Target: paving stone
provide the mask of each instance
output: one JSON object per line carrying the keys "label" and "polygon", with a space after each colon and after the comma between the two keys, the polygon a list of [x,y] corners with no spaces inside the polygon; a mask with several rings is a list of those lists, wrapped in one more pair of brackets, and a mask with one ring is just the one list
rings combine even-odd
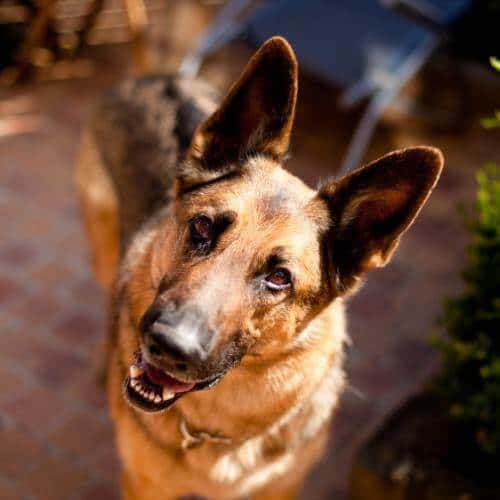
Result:
{"label": "paving stone", "polygon": [[19,296],[22,296],[22,286],[18,282],[13,279],[6,276],[0,275],[0,304],[4,303],[15,298],[19,298]]}
{"label": "paving stone", "polygon": [[58,389],[68,385],[77,378],[82,371],[88,369],[88,364],[87,359],[77,354],[70,351],[65,351],[48,348],[43,351],[39,352],[36,360],[35,373],[40,379],[41,382]]}
{"label": "paving stone", "polygon": [[19,500],[21,495],[13,483],[7,480],[0,478],[0,498],[3,500]]}
{"label": "paving stone", "polygon": [[110,482],[102,482],[92,486],[80,496],[76,497],[80,500],[119,500],[120,496],[118,483],[114,484]]}
{"label": "paving stone", "polygon": [[33,261],[36,255],[36,248],[32,245],[26,242],[21,242],[17,241],[12,244],[5,245],[0,250],[0,264],[13,268],[20,268],[29,264]]}
{"label": "paving stone", "polygon": [[1,413],[13,420],[17,425],[22,427],[39,436],[45,436],[53,428],[60,423],[70,414],[76,411],[67,405],[69,404],[54,391],[42,386],[39,386],[25,394],[14,400],[6,403],[1,406]]}
{"label": "paving stone", "polygon": [[29,295],[23,300],[16,300],[16,302],[11,310],[12,313],[23,319],[24,322],[30,322],[33,324],[46,325],[50,325],[64,309],[65,305],[56,300],[48,290],[40,290]]}
{"label": "paving stone", "polygon": [[79,310],[75,310],[65,314],[55,326],[53,330],[54,335],[68,342],[89,347],[90,346],[95,346],[97,341],[103,334],[100,327],[95,319],[89,313]]}
{"label": "paving stone", "polygon": [[111,481],[117,484],[120,478],[120,466],[116,447],[114,442],[108,443],[108,446],[102,447],[93,454],[92,456],[88,457],[88,464],[92,469],[96,475],[107,481]]}
{"label": "paving stone", "polygon": [[49,343],[50,341],[43,333],[37,325],[27,322],[25,317],[14,318],[19,322],[19,328],[14,331],[8,332],[3,331],[0,336],[0,349],[3,360],[8,364],[17,366],[20,369],[29,369],[34,370],[38,363],[39,359],[43,357],[51,348]]}
{"label": "paving stone", "polygon": [[73,455],[75,459],[86,461],[103,447],[110,447],[112,442],[113,436],[111,425],[109,421],[104,421],[94,414],[88,412],[76,414],[67,420],[63,425],[52,432],[49,436],[50,441],[61,449]]}
{"label": "paving stone", "polygon": [[[0,431],[0,441],[1,445],[0,460],[0,474],[7,477],[11,480],[25,474],[28,470],[33,469],[40,460],[43,449],[42,444],[31,435],[25,431],[13,428],[2,428]],[[4,498],[0,493],[0,498]]]}
{"label": "paving stone", "polygon": [[0,404],[5,403],[14,399],[20,395],[24,394],[27,388],[31,386],[30,382],[24,374],[16,373],[11,369],[7,369],[5,365],[0,366]]}
{"label": "paving stone", "polygon": [[35,268],[30,273],[31,278],[44,287],[45,290],[49,290],[54,293],[60,290],[65,291],[66,293],[70,291],[71,284],[75,277],[73,273],[65,267],[59,262],[52,259],[50,261],[46,262]]}
{"label": "paving stone", "polygon": [[72,382],[64,386],[64,392],[68,397],[73,398],[84,406],[89,410],[97,411],[101,413],[107,411],[107,394],[103,383],[98,378],[98,369],[99,363],[98,359],[93,358],[88,361],[86,369],[74,378]]}
{"label": "paving stone", "polygon": [[91,477],[89,471],[82,467],[64,458],[58,457],[46,457],[36,468],[29,473],[19,478],[17,482],[22,490],[26,494],[31,495],[40,500],[66,500],[70,498],[86,487]]}

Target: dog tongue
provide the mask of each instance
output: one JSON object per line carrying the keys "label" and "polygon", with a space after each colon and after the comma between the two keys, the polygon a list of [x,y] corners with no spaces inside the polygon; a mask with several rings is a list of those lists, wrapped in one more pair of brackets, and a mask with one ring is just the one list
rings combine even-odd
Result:
{"label": "dog tongue", "polygon": [[193,388],[195,384],[193,383],[185,383],[178,380],[170,376],[161,370],[153,366],[148,363],[144,362],[143,367],[148,377],[152,382],[169,390],[176,393],[185,392]]}

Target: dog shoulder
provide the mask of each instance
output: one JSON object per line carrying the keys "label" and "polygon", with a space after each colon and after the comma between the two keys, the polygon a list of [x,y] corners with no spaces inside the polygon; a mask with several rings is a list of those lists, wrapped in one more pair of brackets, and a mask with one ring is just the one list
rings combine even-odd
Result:
{"label": "dog shoulder", "polygon": [[195,129],[214,109],[217,101],[215,91],[207,84],[198,80],[187,80],[174,75],[155,75],[125,80],[107,92],[97,107],[90,122],[90,127],[101,151],[110,167],[117,170],[116,174],[130,173],[136,171],[144,175],[153,175],[158,176],[173,167],[185,153]]}

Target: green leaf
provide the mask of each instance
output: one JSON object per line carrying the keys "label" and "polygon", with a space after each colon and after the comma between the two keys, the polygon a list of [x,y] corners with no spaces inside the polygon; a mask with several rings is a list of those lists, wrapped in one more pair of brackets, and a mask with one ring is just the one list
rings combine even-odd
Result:
{"label": "green leaf", "polygon": [[492,129],[500,127],[500,111],[496,111],[494,117],[490,117],[482,118],[480,122],[483,128],[488,129]]}
{"label": "green leaf", "polygon": [[486,165],[477,172],[477,199],[474,214],[465,216],[464,225],[471,234],[473,243],[468,249],[466,266],[462,274],[466,284],[465,291],[459,296],[445,301],[443,314],[438,322],[446,331],[447,337],[434,335],[432,343],[441,353],[443,366],[441,374],[436,382],[436,387],[447,403],[450,416],[469,425],[482,451],[500,456],[500,332],[498,326],[500,322],[500,168],[495,162]]}
{"label": "green leaf", "polygon": [[489,60],[492,67],[498,71],[500,71],[500,59],[497,58],[492,56]]}

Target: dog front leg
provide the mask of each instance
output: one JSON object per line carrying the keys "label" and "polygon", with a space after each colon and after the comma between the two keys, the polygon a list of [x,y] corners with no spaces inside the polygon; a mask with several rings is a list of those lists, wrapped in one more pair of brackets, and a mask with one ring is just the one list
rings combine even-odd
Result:
{"label": "dog front leg", "polygon": [[256,494],[252,495],[251,500],[293,500],[297,498],[301,487],[301,483],[298,484],[294,484],[283,489],[276,488],[268,488]]}
{"label": "dog front leg", "polygon": [[121,478],[122,500],[178,500],[180,495],[169,493],[155,485],[151,484],[147,479],[131,475],[124,471]]}
{"label": "dog front leg", "polygon": [[123,500],[140,500],[140,497],[136,494],[134,489],[133,482],[127,472],[122,472],[121,482],[122,496]]}

